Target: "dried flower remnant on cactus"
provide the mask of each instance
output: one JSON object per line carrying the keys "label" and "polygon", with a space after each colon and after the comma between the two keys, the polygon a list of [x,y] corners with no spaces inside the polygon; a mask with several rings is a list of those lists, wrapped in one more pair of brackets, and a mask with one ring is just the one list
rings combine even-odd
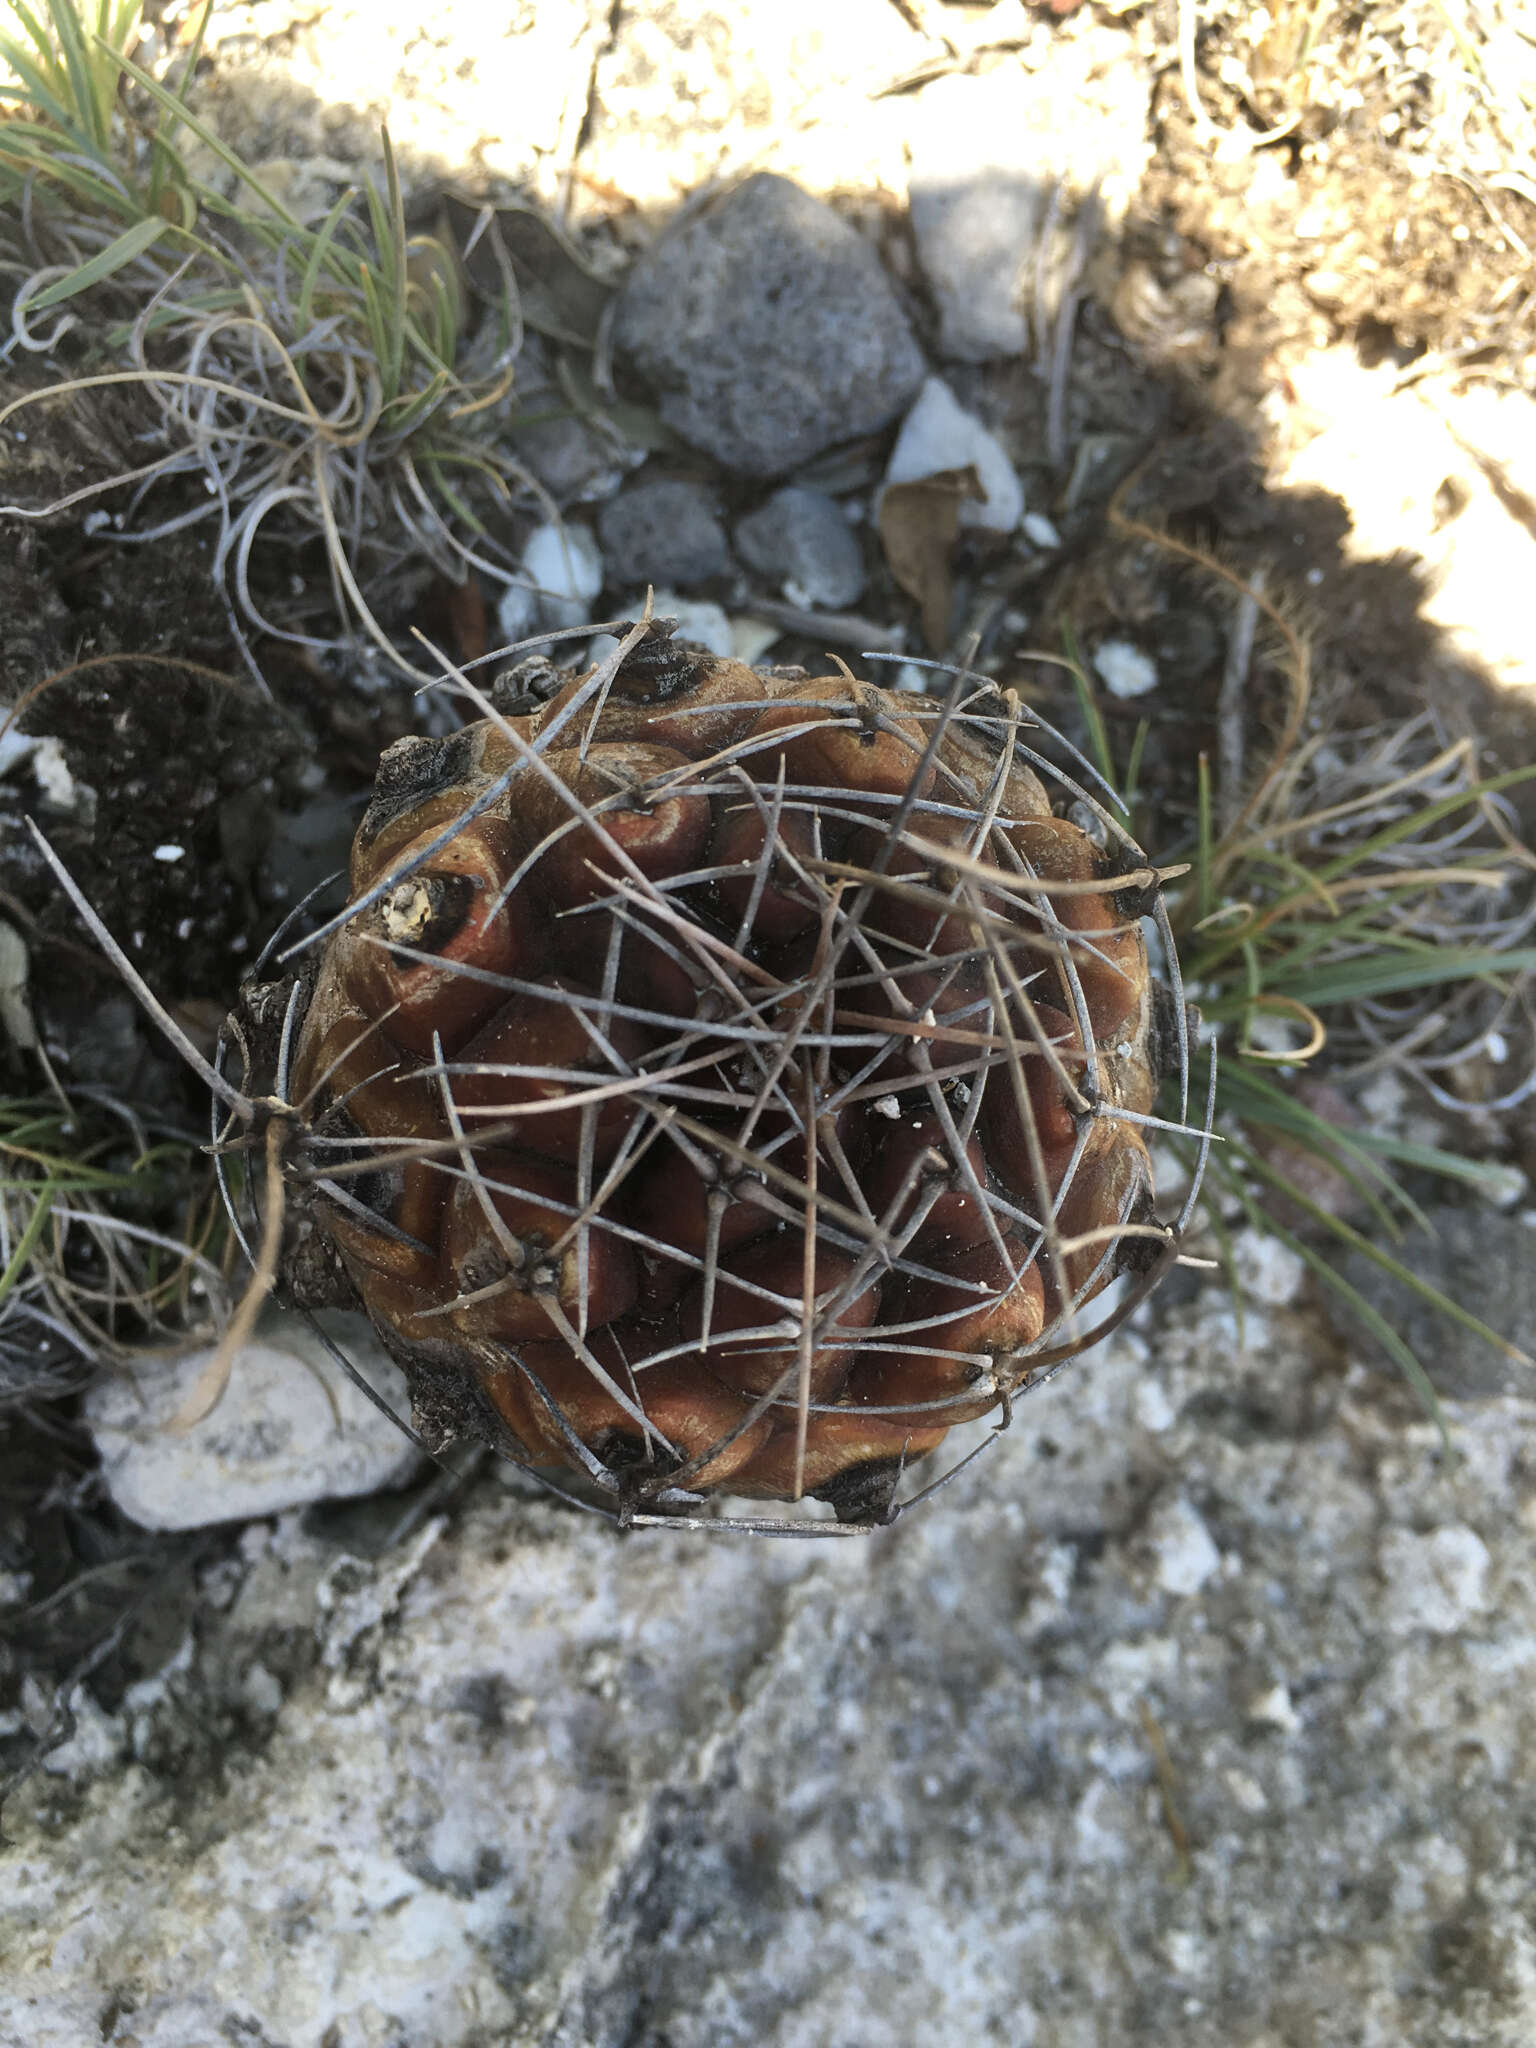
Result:
{"label": "dried flower remnant on cactus", "polygon": [[848,675],[761,674],[673,642],[663,621],[609,663],[444,739],[407,739],[388,751],[352,853],[351,909],[326,937],[294,1058],[291,1099],[308,1105],[297,1167],[317,1230],[411,1381],[418,1423],[436,1443],[476,1432],[525,1465],[583,1470],[626,1514],[719,1492],[773,1499],[822,1496],[850,1521],[882,1516],[900,1474],[958,1423],[995,1412],[1082,1341],[1084,1305],[1114,1274],[1170,1255],[1155,1224],[1142,1124],[1153,1103],[1152,990],[1140,919],[1157,881],[1127,841],[1109,853],[1054,808],[1039,730],[1014,699],[978,678],[957,678],[944,702],[891,693]]}

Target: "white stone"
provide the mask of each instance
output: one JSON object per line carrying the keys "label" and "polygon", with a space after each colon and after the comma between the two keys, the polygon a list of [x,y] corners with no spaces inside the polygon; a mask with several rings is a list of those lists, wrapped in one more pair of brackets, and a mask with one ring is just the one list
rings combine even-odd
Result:
{"label": "white stone", "polygon": [[1023,485],[1001,444],[976,416],[962,407],[947,383],[936,375],[928,378],[904,420],[885,473],[884,487],[917,480],[973,465],[985,497],[961,504],[960,524],[1008,534],[1017,527],[1024,510]]}
{"label": "white stone", "polygon": [[[921,88],[910,127],[911,166],[908,178],[914,241],[941,316],[941,352],[970,361],[1019,354],[1029,343],[1038,267],[1046,270],[1046,320],[1055,311],[1060,260],[1076,230],[1079,201],[1096,186],[1101,220],[1113,229],[1134,192],[1150,153],[1146,114],[1150,78],[1122,40],[1110,55],[1090,34],[1053,38],[1050,61],[1034,71],[1013,57],[978,75],[951,73]],[[1060,184],[1065,190],[1052,228],[1050,195]]]}
{"label": "white stone", "polygon": [[13,925],[0,918],[0,1031],[19,1047],[29,1049],[37,1044],[36,1029],[27,995],[30,967],[30,957],[25,941]]}
{"label": "white stone", "polygon": [[592,604],[603,587],[603,559],[591,529],[580,522],[548,522],[534,529],[524,547],[520,565],[525,582],[509,586],[499,602],[497,619],[508,644],[526,637],[533,628],[553,629],[578,627],[590,621]]}
{"label": "white stone", "polygon": [[41,791],[48,800],[61,810],[73,810],[80,801],[81,791],[75,781],[58,740],[50,735],[40,740],[33,757],[33,769]]}
{"label": "white stone", "polygon": [[1274,1728],[1287,1735],[1296,1733],[1301,1724],[1292,1704],[1288,1688],[1284,1683],[1277,1682],[1254,1695],[1247,1703],[1247,1717],[1253,1723]]}
{"label": "white stone", "polygon": [[1150,657],[1132,643],[1121,638],[1102,642],[1093,654],[1093,666],[1110,693],[1118,699],[1127,700],[1143,696],[1158,685],[1158,672]]}
{"label": "white stone", "polygon": [[1025,536],[1038,548],[1050,550],[1060,549],[1062,542],[1056,525],[1045,515],[1037,512],[1027,512],[1023,518],[1022,525]]}
{"label": "white stone", "polygon": [[754,666],[783,635],[783,627],[759,619],[749,614],[740,614],[728,618],[731,657],[749,667]]}
{"label": "white stone", "polygon": [[1402,1529],[1389,1530],[1381,1545],[1380,1564],[1388,1588],[1383,1610],[1386,1624],[1394,1633],[1406,1634],[1421,1630],[1440,1635],[1455,1635],[1490,1607],[1487,1579],[1491,1561],[1487,1547],[1473,1529],[1461,1523],[1446,1523],[1425,1535]]}
{"label": "white stone", "polygon": [[1133,1398],[1133,1411],[1138,1424],[1151,1433],[1162,1433],[1172,1426],[1177,1414],[1164,1388],[1157,1380],[1147,1379],[1138,1383]]}
{"label": "white stone", "polygon": [[1151,1518],[1147,1533],[1155,1581],[1161,1590],[1181,1597],[1195,1594],[1221,1567],[1221,1554],[1202,1518],[1187,1499],[1181,1496],[1159,1505]]}
{"label": "white stone", "polygon": [[[653,593],[652,614],[656,617],[669,617],[678,621],[674,637],[680,641],[690,641],[703,646],[718,657],[745,660],[747,655],[738,652],[738,629],[759,628],[759,633],[741,630],[739,644],[750,651],[755,643],[761,652],[761,622],[746,617],[734,623],[721,606],[709,601],[688,599],[671,590],[659,589]],[[589,660],[595,664],[607,658],[620,643],[612,634],[595,635],[589,647]],[[638,603],[630,609],[638,614]],[[771,638],[780,637],[776,630]]]}
{"label": "white stone", "polygon": [[[238,1354],[224,1395],[209,1417],[182,1433],[171,1428],[172,1419],[193,1391],[212,1353],[204,1350],[172,1361],[145,1362],[103,1381],[86,1396],[86,1414],[113,1502],[134,1522],[159,1530],[186,1529],[265,1515],[328,1497],[361,1495],[401,1482],[414,1470],[420,1455],[384,1415],[347,1380],[301,1316],[274,1313],[263,1321],[259,1335]],[[403,1379],[361,1316],[328,1312],[318,1320],[398,1414],[409,1413]]]}
{"label": "white stone", "polygon": [[1229,1767],[1223,1771],[1223,1778],[1234,1802],[1244,1814],[1255,1816],[1261,1814],[1267,1809],[1268,1801],[1261,1785],[1248,1773],[1236,1768]]}

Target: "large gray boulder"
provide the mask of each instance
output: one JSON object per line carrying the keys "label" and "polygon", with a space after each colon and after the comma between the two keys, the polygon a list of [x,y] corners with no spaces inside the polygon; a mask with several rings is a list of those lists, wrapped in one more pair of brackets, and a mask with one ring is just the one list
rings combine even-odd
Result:
{"label": "large gray boulder", "polygon": [[759,478],[787,473],[834,444],[882,428],[909,402],[926,372],[920,348],[872,249],[835,212],[785,179],[765,174],[747,179],[670,232],[636,265],[621,294],[615,332],[617,343],[657,394],[662,419],[682,437],[734,472]]}

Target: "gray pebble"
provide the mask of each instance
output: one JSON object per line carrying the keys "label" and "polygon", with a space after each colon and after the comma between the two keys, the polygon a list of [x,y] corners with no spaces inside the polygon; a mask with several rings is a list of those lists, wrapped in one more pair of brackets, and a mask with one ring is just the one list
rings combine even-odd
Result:
{"label": "gray pebble", "polygon": [[769,477],[787,472],[841,441],[875,431],[901,411],[925,375],[921,351],[873,250],[836,213],[783,178],[763,173],[749,178],[667,235],[637,264],[620,295],[615,341],[657,393],[661,416],[679,435],[740,475]]}
{"label": "gray pebble", "polygon": [[660,479],[631,485],[609,501],[598,514],[598,529],[610,581],[617,584],[685,586],[701,584],[726,573],[730,566],[729,546],[708,491],[698,483]]}
{"label": "gray pebble", "polygon": [[562,506],[578,499],[588,500],[616,487],[626,462],[616,453],[614,444],[571,409],[570,400],[556,381],[547,346],[537,334],[528,334],[518,356],[516,389],[507,403],[506,441],[511,455],[537,479]]}
{"label": "gray pebble", "polygon": [[783,588],[793,603],[837,611],[855,602],[862,593],[866,580],[862,549],[837,502],[822,492],[799,486],[788,486],[775,493],[758,509],[741,520],[735,530],[737,550],[748,565]]}

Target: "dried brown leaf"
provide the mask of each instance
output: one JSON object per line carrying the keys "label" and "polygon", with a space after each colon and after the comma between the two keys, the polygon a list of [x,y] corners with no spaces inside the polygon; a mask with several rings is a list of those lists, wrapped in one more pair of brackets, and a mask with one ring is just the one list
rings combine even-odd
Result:
{"label": "dried brown leaf", "polygon": [[879,528],[887,562],[899,586],[920,605],[924,640],[932,652],[940,655],[948,643],[953,597],[951,558],[959,530],[961,506],[985,496],[975,467],[968,466],[889,486],[880,501]]}

